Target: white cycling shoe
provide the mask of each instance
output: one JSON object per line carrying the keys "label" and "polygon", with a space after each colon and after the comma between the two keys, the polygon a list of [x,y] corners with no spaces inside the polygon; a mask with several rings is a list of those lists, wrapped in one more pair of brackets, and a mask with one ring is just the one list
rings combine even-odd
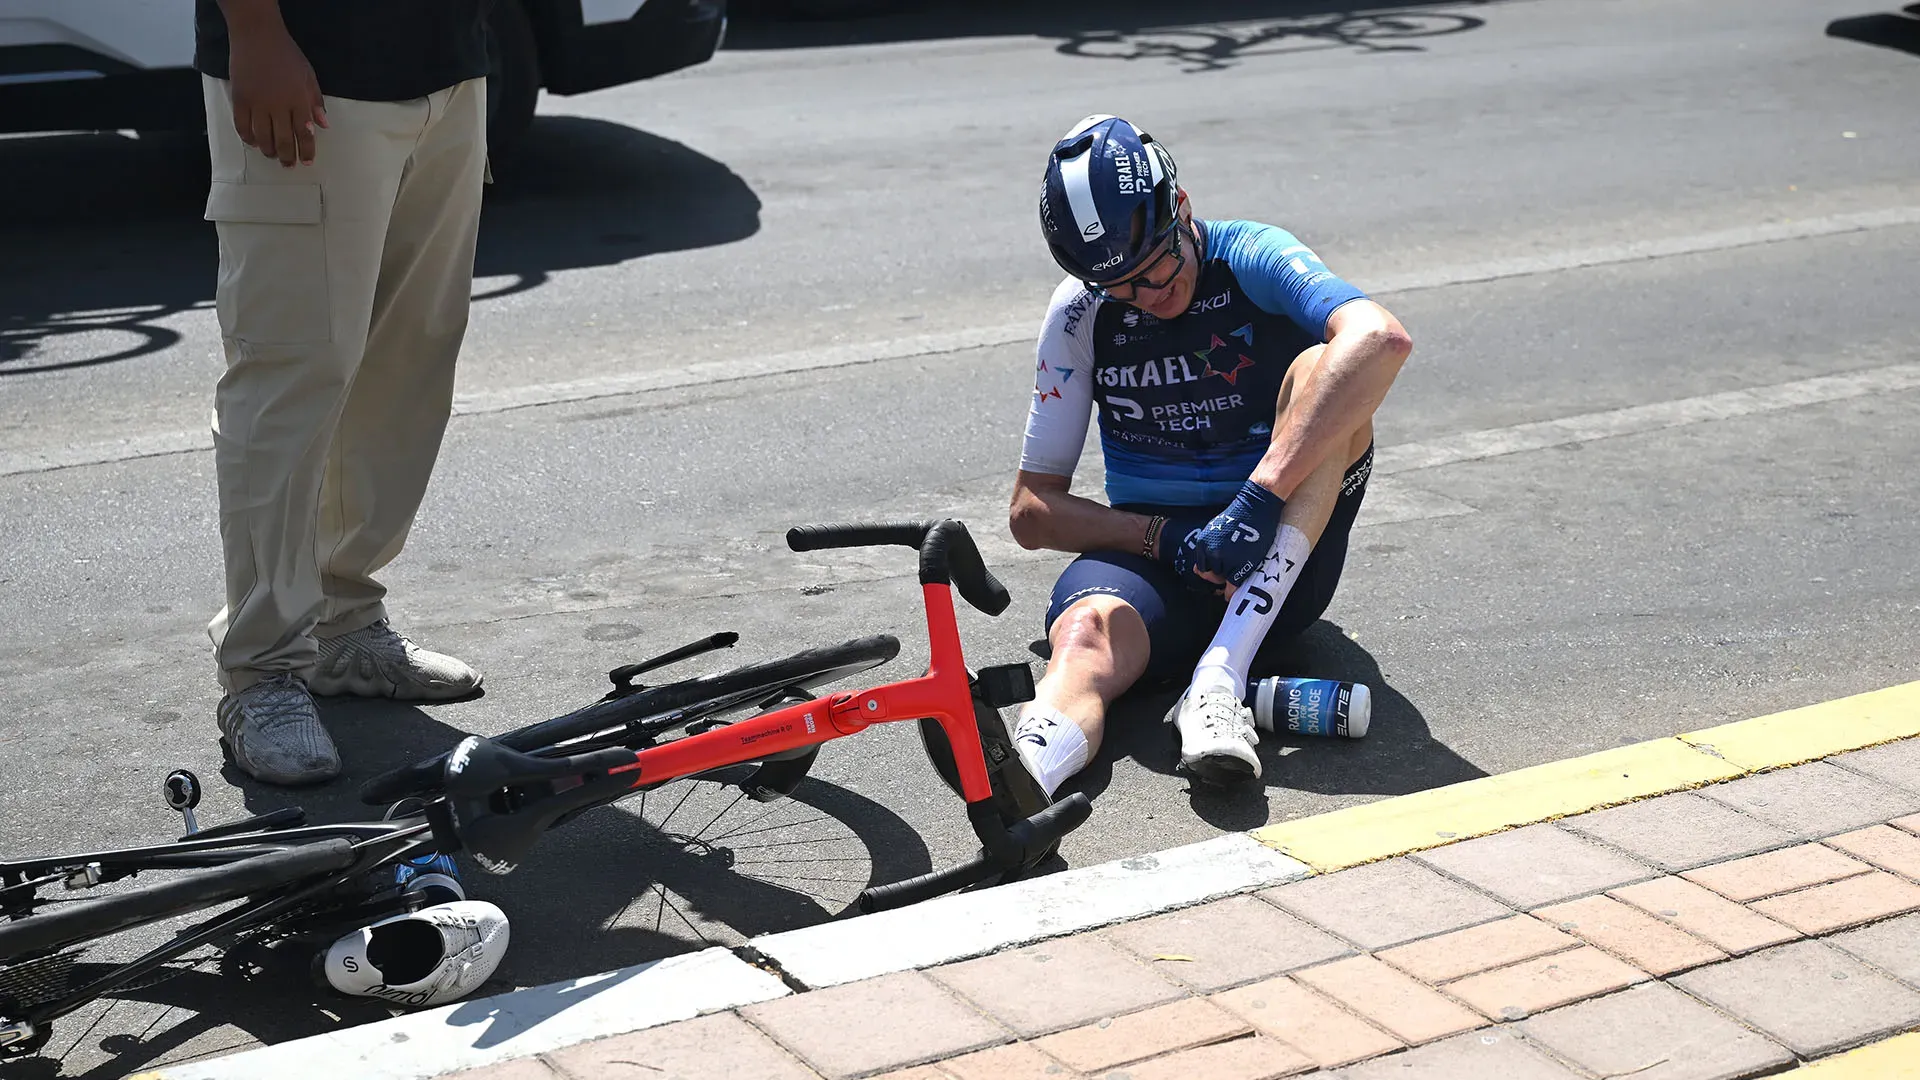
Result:
{"label": "white cycling shoe", "polygon": [[1228,689],[1211,689],[1195,694],[1188,692],[1174,706],[1172,718],[1180,741],[1180,766],[1207,782],[1222,785],[1260,779],[1262,766],[1256,751],[1258,736],[1251,711]]}
{"label": "white cycling shoe", "polygon": [[428,1007],[458,1000],[475,990],[492,975],[507,950],[510,935],[507,917],[498,907],[485,901],[460,900],[385,919],[340,938],[322,958],[322,970],[329,985],[345,994],[375,998],[410,1007]]}

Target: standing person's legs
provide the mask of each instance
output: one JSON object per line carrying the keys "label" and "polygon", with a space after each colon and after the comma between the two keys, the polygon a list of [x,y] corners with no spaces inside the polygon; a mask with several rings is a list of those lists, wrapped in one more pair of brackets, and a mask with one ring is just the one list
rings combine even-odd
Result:
{"label": "standing person's legs", "polygon": [[456,363],[466,330],[486,160],[484,80],[471,80],[426,98],[422,126],[392,207],[364,352],[333,439],[321,488],[318,547],[325,603],[318,628],[319,657],[310,682],[317,693],[441,700],[468,694],[480,685],[481,676],[456,659],[419,649],[386,626],[385,589],[373,576],[400,553],[427,490],[451,412]]}
{"label": "standing person's legs", "polygon": [[320,616],[323,597],[314,543],[323,464],[366,341],[390,208],[412,146],[408,106],[327,98],[330,128],[317,131],[315,163],[288,169],[243,144],[234,130],[229,83],[210,78],[203,80],[213,178],[205,216],[216,223],[220,254],[216,302],[228,367],[215,390],[214,433],[227,602],[208,627],[225,696],[219,709],[221,731],[238,765],[258,778],[282,784],[323,780],[339,772],[339,760],[300,678],[317,654],[309,632]]}

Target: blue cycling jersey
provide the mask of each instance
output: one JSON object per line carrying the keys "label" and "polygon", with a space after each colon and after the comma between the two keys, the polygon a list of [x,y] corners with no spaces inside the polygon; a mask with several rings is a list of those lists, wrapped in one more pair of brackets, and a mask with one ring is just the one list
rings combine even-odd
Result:
{"label": "blue cycling jersey", "polygon": [[1325,340],[1327,320],[1336,308],[1365,294],[1327,269],[1314,253],[1284,229],[1248,221],[1198,221],[1203,253],[1194,299],[1186,314],[1164,321],[1123,303],[1102,301],[1070,278],[1057,289],[1039,340],[1036,385],[1020,468],[1071,477],[1079,458],[1090,414],[1098,412],[1109,502],[1180,506],[1218,506],[1230,500],[1252,472],[1269,444],[1280,385],[1289,365],[1302,351]]}

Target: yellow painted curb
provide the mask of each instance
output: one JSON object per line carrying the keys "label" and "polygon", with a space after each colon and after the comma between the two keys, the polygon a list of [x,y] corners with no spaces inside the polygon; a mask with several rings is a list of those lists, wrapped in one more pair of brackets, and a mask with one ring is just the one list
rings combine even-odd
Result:
{"label": "yellow painted curb", "polygon": [[1682,790],[1743,775],[1743,771],[1669,737],[1361,805],[1256,830],[1253,837],[1322,873],[1505,830],[1515,825],[1542,821],[1660,793]]}
{"label": "yellow painted curb", "polygon": [[1920,681],[1684,734],[1676,738],[1702,748],[1751,772],[1793,765],[1894,740],[1920,735]]}
{"label": "yellow painted curb", "polygon": [[1825,1080],[1920,1080],[1920,1031],[1901,1035],[1842,1054],[1812,1063],[1790,1074]]}
{"label": "yellow painted curb", "polygon": [[1920,734],[1920,681],[1803,708],[1423,791],[1253,830],[1253,838],[1324,873],[1527,825],[1722,781]]}

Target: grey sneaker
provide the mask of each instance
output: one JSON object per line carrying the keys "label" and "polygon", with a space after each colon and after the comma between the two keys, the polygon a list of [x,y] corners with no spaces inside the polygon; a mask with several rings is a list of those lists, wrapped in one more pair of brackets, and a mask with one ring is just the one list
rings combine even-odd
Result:
{"label": "grey sneaker", "polygon": [[341,772],[341,760],[332,740],[320,722],[311,694],[297,676],[282,672],[240,691],[223,696],[217,712],[223,748],[238,767],[261,782],[290,786],[318,783],[334,778]]}
{"label": "grey sneaker", "polygon": [[419,701],[444,701],[464,697],[479,688],[483,676],[459,659],[422,649],[394,630],[384,618],[365,628],[335,637],[317,639],[319,656],[308,682],[314,694],[328,696],[379,697]]}

